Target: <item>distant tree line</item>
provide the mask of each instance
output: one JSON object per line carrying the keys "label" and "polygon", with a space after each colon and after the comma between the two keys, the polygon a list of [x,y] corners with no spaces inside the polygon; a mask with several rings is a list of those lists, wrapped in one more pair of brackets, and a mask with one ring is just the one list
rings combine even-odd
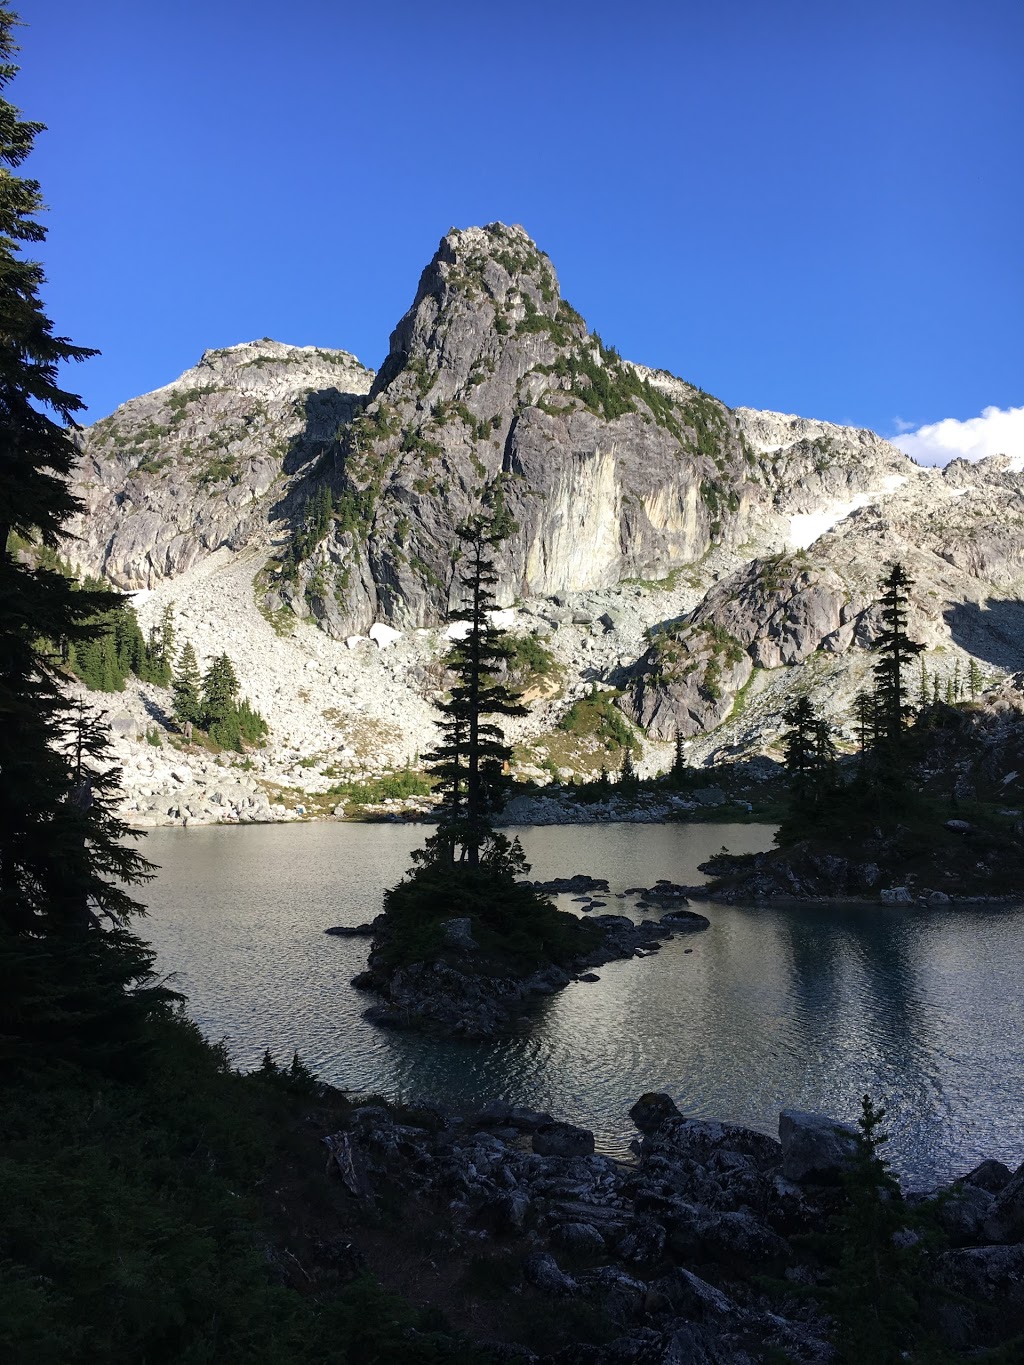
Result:
{"label": "distant tree line", "polygon": [[66,636],[57,644],[43,640],[40,646],[91,691],[122,692],[130,675],[158,687],[171,689],[173,719],[188,740],[197,729],[221,748],[242,752],[246,744],[257,745],[270,731],[265,719],[246,698],[239,698],[240,684],[232,661],[225,652],[215,657],[202,674],[192,642],[186,640],[176,657],[177,635],[172,604],[164,606],[159,621],[144,634],[131,602],[113,591],[105,581],[89,576],[79,581],[69,564],[24,540],[17,545],[20,560],[46,566],[66,581],[70,590],[91,606],[84,620],[88,628],[79,638]]}

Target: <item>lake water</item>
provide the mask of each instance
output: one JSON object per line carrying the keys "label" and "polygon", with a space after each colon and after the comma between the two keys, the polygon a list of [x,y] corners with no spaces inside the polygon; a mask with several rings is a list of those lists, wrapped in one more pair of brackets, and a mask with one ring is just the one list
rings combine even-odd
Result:
{"label": "lake water", "polygon": [[[326,936],[327,925],[360,923],[379,913],[382,891],[409,867],[409,852],[429,831],[417,826],[321,823],[154,831],[142,847],[162,870],[144,893],[150,915],[139,927],[157,949],[159,966],[189,998],[189,1011],[211,1039],[225,1039],[238,1066],[256,1066],[266,1047],[281,1061],[295,1050],[325,1079],[339,1086],[468,1108],[499,1096],[592,1127],[603,1150],[623,1154],[634,1135],[626,1110],[646,1090],[667,1090],[686,1115],[734,1120],[774,1133],[781,1107],[811,1108],[841,1118],[854,1118],[864,1092],[890,1109],[890,1159],[913,1186],[963,1173],[984,1157],[995,1156],[1014,1166],[1024,1159],[1024,1006],[1020,982],[1024,951],[1024,908],[905,909],[862,906],[750,908],[694,903],[713,923],[704,934],[678,936],[653,957],[605,965],[598,984],[574,984],[539,1005],[530,1025],[513,1036],[482,1043],[448,1042],[377,1029],[360,1016],[373,998],[352,990],[349,979],[364,965],[368,942]],[[613,892],[663,878],[698,883],[697,864],[724,845],[736,853],[769,846],[771,831],[757,825],[616,825],[521,829],[535,878],[583,873],[609,878]],[[631,902],[610,899],[607,911],[632,912]]]}

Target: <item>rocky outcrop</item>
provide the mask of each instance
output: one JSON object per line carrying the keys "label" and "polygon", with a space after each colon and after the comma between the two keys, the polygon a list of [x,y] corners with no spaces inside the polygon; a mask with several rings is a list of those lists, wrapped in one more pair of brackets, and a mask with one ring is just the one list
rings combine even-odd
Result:
{"label": "rocky outcrop", "polygon": [[870,645],[878,630],[871,600],[857,600],[835,570],[813,566],[805,552],[756,560],[712,587],[697,607],[683,621],[660,628],[633,672],[629,692],[620,704],[627,715],[656,738],[669,740],[678,732],[687,738],[724,720],[755,668],[770,669],[801,664],[820,648],[840,654],[853,644]]}
{"label": "rocky outcrop", "polygon": [[152,588],[160,579],[176,577],[221,547],[237,551],[266,536],[289,506],[289,495],[360,408],[374,376],[348,352],[311,347],[291,347],[266,339],[204,353],[199,364],[165,387],[130,401],[83,432],[75,491],[85,504],[85,513],[70,523],[69,552],[75,563],[125,589]]}
{"label": "rocky outcrop", "polygon": [[[641,1134],[634,1163],[626,1164],[595,1152],[592,1132],[499,1100],[460,1118],[424,1111],[399,1118],[377,1104],[355,1109],[345,1129],[326,1138],[329,1176],[342,1180],[353,1196],[370,1209],[379,1195],[399,1196],[409,1222],[429,1221],[453,1262],[465,1257],[509,1284],[528,1315],[550,1304],[577,1304],[602,1344],[574,1344],[558,1355],[524,1352],[542,1365],[694,1362],[758,1365],[780,1358],[811,1365],[835,1359],[835,1323],[822,1310],[826,1287],[847,1247],[836,1244],[831,1264],[819,1256],[826,1232],[839,1228],[847,1197],[840,1181],[850,1162],[850,1130],[825,1116],[788,1111],[780,1119],[781,1141],[739,1125],[685,1118],[668,1095],[645,1094],[630,1112]],[[970,1175],[947,1190],[907,1198],[896,1188],[886,1194],[905,1245],[914,1246],[923,1219],[932,1222],[932,1241],[916,1262],[916,1295],[947,1346],[995,1344],[1019,1330],[1024,1304],[1019,1285],[1024,1251],[1015,1225],[998,1244],[976,1238],[944,1243],[941,1220],[970,1187]],[[502,1358],[524,1357],[505,1335]]]}
{"label": "rocky outcrop", "polygon": [[[366,970],[353,979],[355,987],[380,995],[383,1003],[369,1007],[364,1017],[387,1027],[421,1029],[463,1038],[486,1038],[506,1030],[539,997],[556,993],[594,967],[615,959],[626,959],[656,951],[662,941],[673,937],[673,926],[649,919],[636,923],[626,916],[590,914],[587,920],[588,942],[571,961],[560,964],[549,962],[529,971],[511,972],[506,961],[489,957],[479,950],[468,920],[446,920],[440,950],[422,961],[389,966],[387,951],[393,933],[386,915],[374,921],[375,935]],[[710,922],[701,917],[703,924],[687,924],[685,928],[707,928]],[[460,926],[457,934],[446,931],[451,924]]]}

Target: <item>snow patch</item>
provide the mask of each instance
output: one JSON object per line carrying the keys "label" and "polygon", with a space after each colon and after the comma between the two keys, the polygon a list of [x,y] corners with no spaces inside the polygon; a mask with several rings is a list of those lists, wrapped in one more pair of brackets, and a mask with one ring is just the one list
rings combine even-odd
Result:
{"label": "snow patch", "polygon": [[401,632],[386,624],[378,622],[371,626],[368,633],[371,640],[375,642],[380,650],[384,649],[392,645],[401,638]]}
{"label": "snow patch", "polygon": [[791,516],[788,541],[791,548],[806,549],[853,512],[874,503],[880,498],[893,492],[907,481],[904,475],[892,474],[884,478],[880,489],[855,495],[851,500],[834,504],[815,513],[797,514]]}

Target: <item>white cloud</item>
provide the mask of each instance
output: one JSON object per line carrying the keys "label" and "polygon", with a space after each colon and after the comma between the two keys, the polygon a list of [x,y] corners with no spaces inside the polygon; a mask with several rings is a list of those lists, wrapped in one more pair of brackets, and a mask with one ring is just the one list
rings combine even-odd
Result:
{"label": "white cloud", "polygon": [[[891,442],[922,465],[944,465],[954,458],[976,461],[998,453],[1010,456],[1018,466],[1024,464],[1024,407],[1003,409],[991,406],[984,409],[980,416],[961,421],[953,418],[948,418],[893,437]],[[897,420],[896,426],[901,429],[904,424]]]}

